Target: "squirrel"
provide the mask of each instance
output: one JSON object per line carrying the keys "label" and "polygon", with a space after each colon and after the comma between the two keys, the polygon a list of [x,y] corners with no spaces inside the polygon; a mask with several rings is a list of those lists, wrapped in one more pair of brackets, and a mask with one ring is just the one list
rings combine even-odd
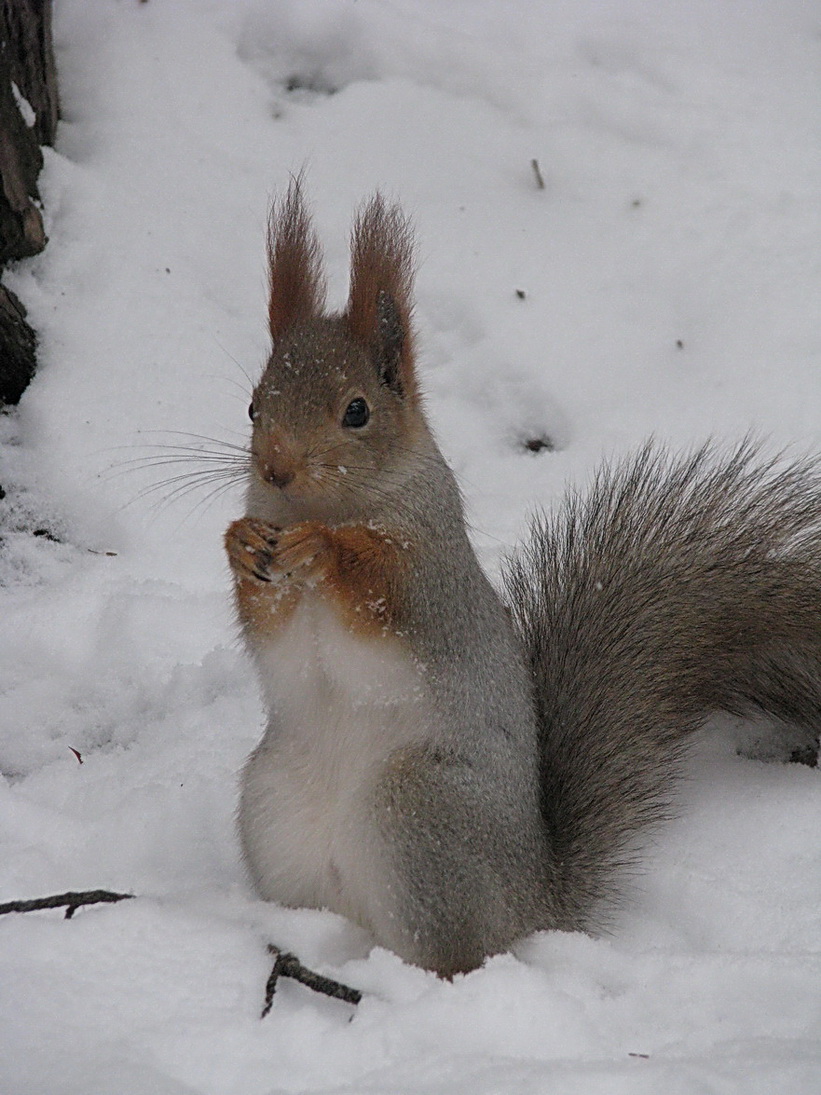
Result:
{"label": "squirrel", "polygon": [[268,727],[242,773],[238,821],[244,858],[260,896],[291,907],[326,907],[349,918],[406,961],[451,978],[538,929],[592,930],[601,925],[644,830],[667,816],[686,745],[713,712],[768,716],[776,726],[791,726],[798,757],[811,755],[821,720],[821,471],[811,459],[790,464],[762,457],[749,439],[723,457],[710,444],[678,458],[652,442],[624,462],[603,467],[586,496],[571,492],[557,515],[536,519],[529,540],[507,563],[501,597],[482,570],[467,535],[460,491],[426,421],[415,363],[412,317],[413,234],[401,210],[377,195],[361,209],[353,227],[350,293],[344,313],[326,314],[319,244],[297,178],[271,212],[269,246],[271,354],[249,407],[252,429],[245,514],[224,535],[241,629],[260,676]]}

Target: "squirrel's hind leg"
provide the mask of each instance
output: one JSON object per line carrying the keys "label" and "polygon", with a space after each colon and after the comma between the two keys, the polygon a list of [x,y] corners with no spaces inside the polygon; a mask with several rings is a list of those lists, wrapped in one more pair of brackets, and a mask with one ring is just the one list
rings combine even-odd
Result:
{"label": "squirrel's hind leg", "polygon": [[[403,749],[393,755],[378,785],[375,806],[379,826],[391,856],[391,888],[398,906],[380,941],[408,961],[447,977],[477,968],[488,955],[501,951],[530,931],[551,926],[540,891],[540,859],[537,836],[522,825],[517,804],[508,796],[509,781],[499,780],[500,793],[488,785],[487,773],[478,777],[472,763],[427,744]],[[510,832],[517,832],[521,839],[511,843]]]}

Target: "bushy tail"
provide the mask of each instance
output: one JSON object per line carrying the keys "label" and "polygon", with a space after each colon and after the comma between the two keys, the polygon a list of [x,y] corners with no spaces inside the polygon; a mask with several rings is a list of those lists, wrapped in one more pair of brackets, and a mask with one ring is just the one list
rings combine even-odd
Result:
{"label": "bushy tail", "polygon": [[558,515],[537,521],[530,540],[510,563],[506,577],[508,599],[531,659],[542,731],[543,811],[564,923],[569,929],[590,926],[590,914],[612,890],[614,871],[631,861],[631,847],[642,828],[668,814],[677,767],[689,737],[712,712],[761,713],[798,728],[810,742],[821,727],[821,468],[812,461],[789,465],[761,458],[755,445],[745,441],[728,459],[708,446],[677,460],[650,443],[633,459],[601,471],[587,495],[571,494]]}

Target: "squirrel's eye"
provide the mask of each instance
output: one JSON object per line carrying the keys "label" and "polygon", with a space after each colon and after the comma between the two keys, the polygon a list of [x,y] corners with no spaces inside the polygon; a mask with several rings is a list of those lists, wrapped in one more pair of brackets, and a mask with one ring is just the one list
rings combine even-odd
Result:
{"label": "squirrel's eye", "polygon": [[255,407],[253,402],[251,402],[248,408],[248,412],[249,418],[253,421],[255,417]]}
{"label": "squirrel's eye", "polygon": [[362,398],[357,398],[350,403],[347,408],[343,417],[342,423],[343,427],[360,428],[365,426],[369,420],[370,416],[370,411],[367,402]]}

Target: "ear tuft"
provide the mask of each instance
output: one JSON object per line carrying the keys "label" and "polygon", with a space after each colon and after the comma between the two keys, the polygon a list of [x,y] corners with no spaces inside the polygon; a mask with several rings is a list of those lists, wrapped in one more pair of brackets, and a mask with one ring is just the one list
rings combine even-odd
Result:
{"label": "ear tuft", "polygon": [[322,314],[325,295],[325,285],[321,262],[321,249],[304,204],[302,190],[302,175],[292,178],[286,197],[272,207],[269,222],[268,249],[270,294],[269,299],[269,326],[274,341],[296,322],[305,321]]}
{"label": "ear tuft", "polygon": [[400,396],[404,394],[403,379],[401,369],[401,362],[405,339],[405,329],[396,304],[392,296],[384,290],[380,290],[377,295],[376,313],[377,317],[377,365],[384,383],[396,390]]}
{"label": "ear tuft", "polygon": [[387,206],[380,194],[376,194],[360,212],[354,224],[351,243],[351,279],[349,300],[345,318],[352,336],[370,348],[383,382],[395,389],[400,395],[415,395],[416,387],[412,348],[412,331],[413,235],[411,226],[398,205]]}

